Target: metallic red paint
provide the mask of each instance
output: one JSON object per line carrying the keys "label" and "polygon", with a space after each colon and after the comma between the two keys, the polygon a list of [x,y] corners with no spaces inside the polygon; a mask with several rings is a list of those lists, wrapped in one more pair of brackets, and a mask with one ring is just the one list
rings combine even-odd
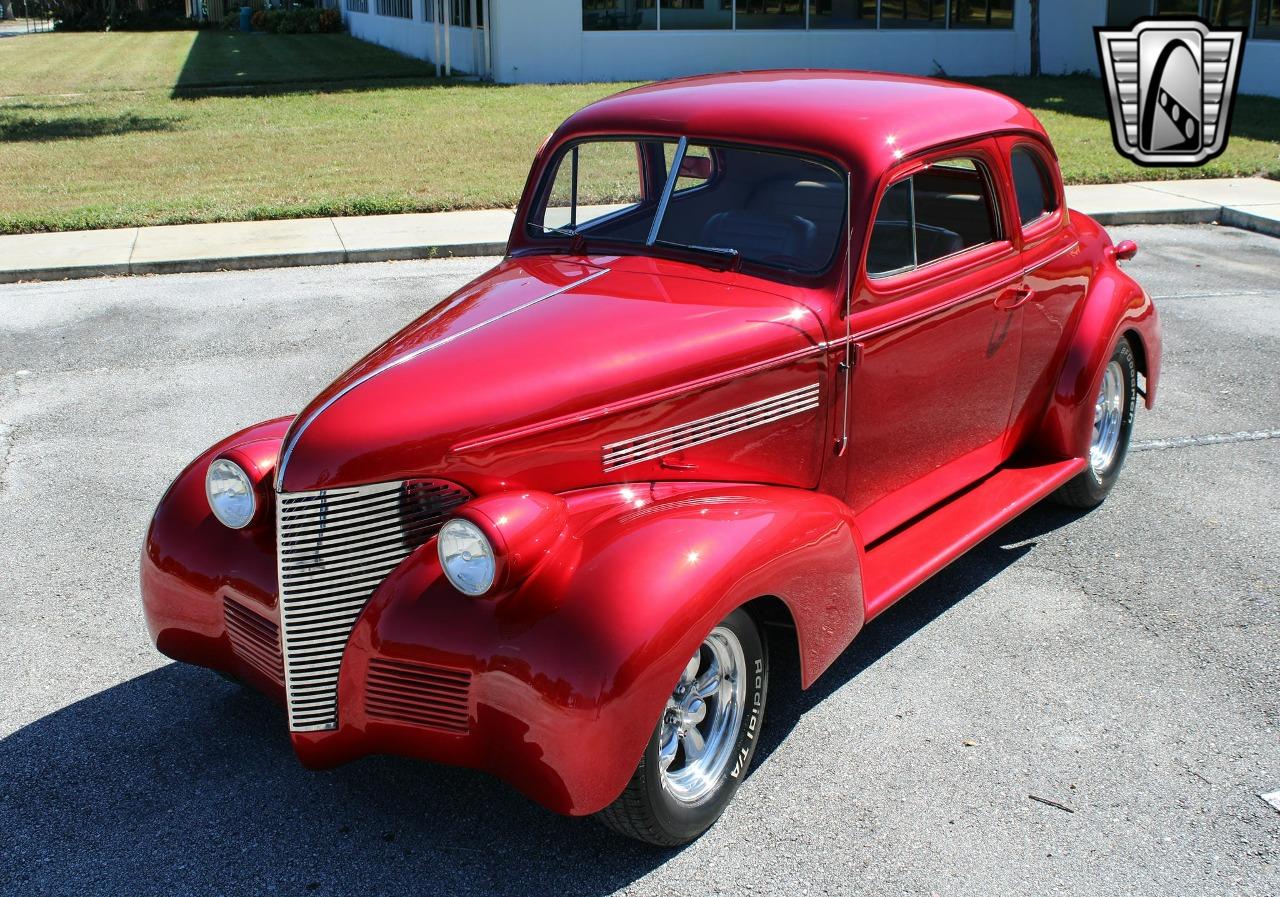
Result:
{"label": "metallic red paint", "polygon": [[[523,220],[542,170],[564,142],[594,134],[653,134],[768,145],[826,156],[850,174],[849,262],[813,278],[772,279],[651,256],[581,256],[513,230],[507,259],[389,340],[323,391],[298,417],[259,424],[218,443],[183,470],[158,507],[142,558],[142,594],[151,634],[164,654],[236,674],[282,700],[282,683],[236,651],[224,620],[224,601],[258,616],[263,634],[278,626],[274,491],[298,492],[426,477],[454,480],[478,497],[456,511],[484,528],[502,556],[503,573],[490,595],[464,598],[442,577],[434,538],[415,550],[376,588],[347,639],[339,676],[337,729],[291,733],[296,752],[309,766],[328,766],[370,753],[388,752],[489,770],[555,811],[578,814],[600,810],[622,790],[687,658],[712,626],[737,606],[779,601],[796,627],[803,685],[811,685],[870,618],[1084,467],[1097,383],[1117,339],[1132,339],[1152,404],[1160,370],[1160,332],[1152,300],[1115,264],[1131,247],[1115,247],[1097,223],[1066,208],[1051,146],[1035,118],[1014,100],[974,88],[923,79],[842,72],[772,72],[701,77],[628,91],[576,113],[540,148],[517,220]],[[980,158],[991,172],[1006,238],[903,275],[871,281],[861,272],[870,222],[886,185],[945,154]],[[605,449],[811,389],[817,398],[791,415],[615,469],[606,464]],[[234,532],[215,521],[204,497],[204,470],[216,457],[232,457],[256,480],[260,507],[252,525]],[[1031,144],[1052,171],[1059,208],[1024,229],[1017,220],[1008,157],[1017,144]],[[420,715],[389,713],[385,682],[429,680],[445,682],[466,725],[423,726]]]}

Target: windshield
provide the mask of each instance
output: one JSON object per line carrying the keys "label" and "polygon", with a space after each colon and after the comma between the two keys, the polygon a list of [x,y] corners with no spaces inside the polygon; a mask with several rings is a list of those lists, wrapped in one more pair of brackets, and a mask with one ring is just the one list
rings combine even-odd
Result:
{"label": "windshield", "polygon": [[712,257],[804,274],[819,274],[829,268],[840,242],[847,204],[844,178],[833,166],[815,159],[772,150],[656,138],[600,139],[580,141],[565,148],[551,168],[527,223],[531,237],[558,239],[571,236],[589,242],[683,249]]}

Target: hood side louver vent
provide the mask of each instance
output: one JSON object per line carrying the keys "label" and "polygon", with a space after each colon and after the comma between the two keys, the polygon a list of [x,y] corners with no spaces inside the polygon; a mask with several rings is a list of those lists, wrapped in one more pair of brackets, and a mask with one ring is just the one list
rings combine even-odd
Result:
{"label": "hood side louver vent", "polygon": [[723,438],[818,408],[819,404],[819,383],[806,386],[696,420],[633,437],[603,446],[602,459],[604,471],[611,472],[632,465],[659,459],[676,452]]}

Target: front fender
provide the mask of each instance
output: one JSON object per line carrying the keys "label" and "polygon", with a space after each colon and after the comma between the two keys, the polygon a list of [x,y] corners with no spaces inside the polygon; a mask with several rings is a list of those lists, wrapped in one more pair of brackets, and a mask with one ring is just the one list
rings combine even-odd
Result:
{"label": "front fender", "polygon": [[[148,529],[140,563],[140,585],[145,619],[154,643],[163,654],[178,660],[223,670],[251,679],[270,693],[279,695],[280,683],[261,677],[261,671],[239,662],[229,646],[222,605],[227,597],[253,608],[263,617],[274,620],[277,588],[274,518],[270,508],[269,483],[280,443],[291,419],[282,418],[257,424],[223,439],[193,460],[176,478],[159,503]],[[221,524],[211,512],[205,493],[205,472],[213,459],[230,452],[246,470],[264,484],[258,513],[247,527],[235,531]]]}
{"label": "front fender", "polygon": [[[791,488],[719,485],[660,490],[648,487],[602,488],[565,496],[571,513],[565,540],[529,578],[502,595],[477,599],[461,596],[442,576],[433,539],[409,558],[376,591],[349,639],[338,690],[344,724],[336,733],[294,733],[297,751],[310,765],[328,765],[376,749],[488,769],[552,810],[579,815],[604,809],[623,790],[683,667],[706,633],[733,609],[766,594],[783,600],[797,625],[804,684],[811,682],[851,640],[863,621],[858,538],[849,508],[828,496]],[[469,732],[446,734],[380,724],[361,709],[371,662],[375,657],[430,664],[470,674]]]}
{"label": "front fender", "polygon": [[1100,386],[1102,374],[1119,340],[1127,335],[1135,339],[1139,366],[1146,377],[1146,401],[1148,409],[1153,406],[1159,378],[1161,355],[1161,335],[1156,307],[1145,290],[1118,268],[1105,249],[1105,260],[1100,263],[1084,300],[1051,397],[1033,445],[1044,458],[1086,458],[1089,449],[1094,415],[1094,399]]}

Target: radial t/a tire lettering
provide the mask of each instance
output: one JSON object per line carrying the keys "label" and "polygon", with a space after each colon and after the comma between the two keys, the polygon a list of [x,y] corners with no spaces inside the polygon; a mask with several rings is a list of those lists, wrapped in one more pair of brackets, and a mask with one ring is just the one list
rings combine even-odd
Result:
{"label": "radial t/a tire lettering", "polygon": [[763,632],[747,612],[737,608],[710,632],[686,665],[651,736],[635,772],[621,795],[595,817],[617,832],[654,845],[673,846],[696,839],[720,817],[749,769],[758,741],[767,696],[768,658]]}

